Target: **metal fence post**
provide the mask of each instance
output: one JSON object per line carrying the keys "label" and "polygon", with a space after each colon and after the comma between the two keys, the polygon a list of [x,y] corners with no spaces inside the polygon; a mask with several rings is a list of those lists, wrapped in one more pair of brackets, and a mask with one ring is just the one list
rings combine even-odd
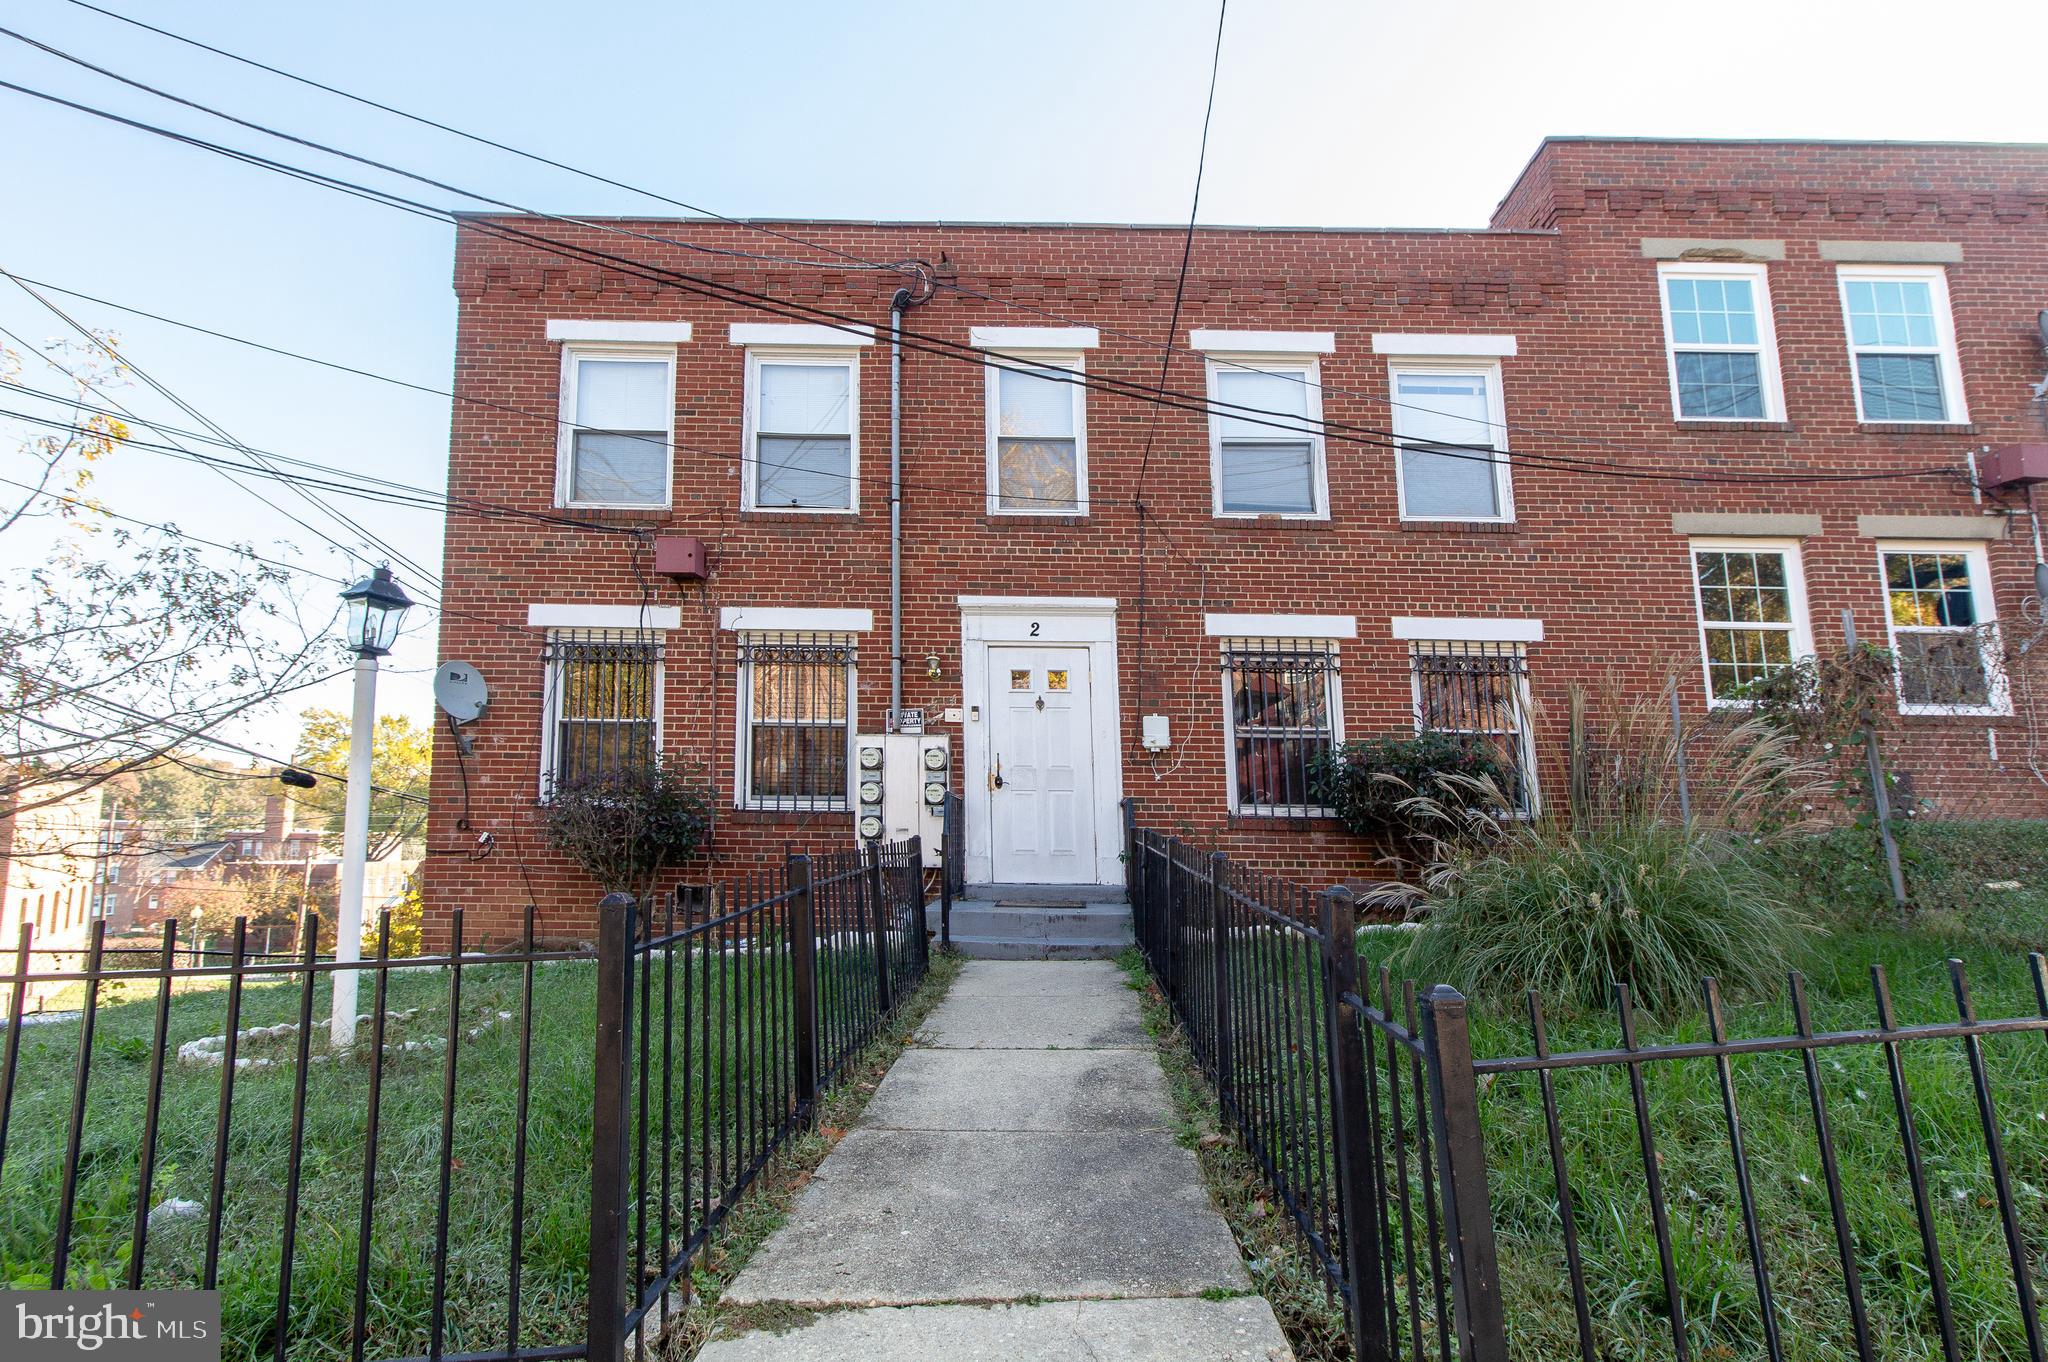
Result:
{"label": "metal fence post", "polygon": [[877,1000],[879,1012],[885,1015],[892,1010],[893,1003],[884,872],[882,846],[872,843],[865,853],[869,859],[864,878],[870,903],[869,917],[874,935],[877,976]]}
{"label": "metal fence post", "polygon": [[1421,1001],[1421,1034],[1428,1074],[1430,1113],[1436,1145],[1445,1240],[1450,1257],[1455,1319],[1460,1344],[1459,1356],[1467,1362],[1505,1362],[1508,1357],[1476,1078],[1470,1044],[1467,1000],[1455,989],[1438,983],[1425,991]]}
{"label": "metal fence post", "polygon": [[587,1339],[591,1362],[619,1362],[624,1357],[627,1280],[628,1120],[628,1057],[631,1051],[631,1001],[635,900],[629,895],[612,893],[599,903],[591,1202]]}
{"label": "metal fence post", "polygon": [[[1892,829],[1892,812],[1877,734],[1874,727],[1866,725],[1863,732],[1873,809],[1895,904],[1902,912],[1907,908],[1908,900],[1898,846]],[[1852,654],[1857,647],[1857,636],[1852,611],[1846,607],[1841,612],[1846,645]]]}
{"label": "metal fence post", "polygon": [[1319,894],[1319,926],[1322,937],[1323,992],[1331,1058],[1332,1117],[1344,1234],[1344,1274],[1351,1289],[1350,1333],[1354,1356],[1362,1362],[1389,1362],[1392,1357],[1384,1276],[1384,1220],[1376,1193],[1375,1164],[1377,1157],[1369,1111],[1369,1088],[1372,1079],[1359,1009],[1345,995],[1362,998],[1357,955],[1356,904],[1351,890],[1339,888]]}
{"label": "metal fence post", "polygon": [[1228,856],[1216,851],[1210,858],[1211,891],[1210,908],[1212,940],[1212,978],[1213,1018],[1211,1048],[1215,1066],[1215,1080],[1221,1106],[1233,1102],[1233,1051],[1228,986],[1229,913]]}
{"label": "metal fence post", "polygon": [[1137,803],[1135,797],[1127,797],[1120,801],[1125,856],[1124,867],[1127,899],[1134,907],[1137,901],[1137,880],[1138,864],[1136,819]]}
{"label": "metal fence post", "polygon": [[941,838],[940,939],[942,949],[951,950],[950,922],[953,900],[955,858],[954,854],[956,809],[959,796],[949,792],[945,797]]}
{"label": "metal fence post", "polygon": [[787,859],[787,878],[789,887],[788,916],[791,945],[796,1117],[800,1125],[808,1123],[813,1113],[817,1092],[818,1062],[818,1038],[815,912],[812,891],[812,866],[810,856],[798,854]]}
{"label": "metal fence post", "polygon": [[913,835],[908,841],[908,854],[903,873],[904,893],[910,914],[911,941],[917,966],[917,977],[921,980],[928,962],[927,922],[923,894],[923,851],[921,835]]}

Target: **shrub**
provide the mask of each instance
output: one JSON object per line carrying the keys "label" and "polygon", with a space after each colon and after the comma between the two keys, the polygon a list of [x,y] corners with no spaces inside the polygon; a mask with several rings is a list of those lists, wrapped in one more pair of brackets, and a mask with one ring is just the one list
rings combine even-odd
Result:
{"label": "shrub", "polygon": [[1399,964],[1420,981],[1450,983],[1469,993],[1508,1005],[1533,988],[1553,1007],[1593,1009],[1608,1005],[1613,981],[1628,981],[1638,1002],[1653,1010],[1688,1008],[1698,1002],[1701,980],[1712,975],[1728,990],[1775,986],[1810,923],[1788,904],[1780,883],[1748,840],[1720,828],[1653,823],[1617,824],[1574,830],[1555,822],[1506,827],[1496,845],[1467,851],[1442,870],[1448,890],[1432,900],[1428,922],[1405,948]]}
{"label": "shrub", "polygon": [[608,893],[626,893],[642,899],[650,897],[663,870],[692,856],[711,825],[711,796],[700,784],[674,767],[648,762],[582,777],[557,785],[542,811],[545,830],[554,845],[584,866]]}
{"label": "shrub", "polygon": [[1350,833],[1363,837],[1383,837],[1392,843],[1397,860],[1411,859],[1449,824],[1462,824],[1470,813],[1498,808],[1510,775],[1491,748],[1460,735],[1425,731],[1414,736],[1382,737],[1348,743],[1311,758],[1309,776],[1313,798],[1330,808]]}

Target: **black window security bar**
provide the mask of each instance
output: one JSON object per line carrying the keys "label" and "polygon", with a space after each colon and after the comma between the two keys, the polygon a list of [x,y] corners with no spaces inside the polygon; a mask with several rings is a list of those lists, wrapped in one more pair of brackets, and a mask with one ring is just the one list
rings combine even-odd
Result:
{"label": "black window security bar", "polygon": [[1429,641],[1410,645],[1418,730],[1462,735],[1488,746],[1507,774],[1509,787],[1504,790],[1509,812],[1522,815],[1535,813],[1537,796],[1528,714],[1526,653],[1520,643],[1489,641]]}
{"label": "black window security bar", "polygon": [[848,809],[849,760],[856,649],[851,636],[771,633],[743,635],[739,650],[741,673],[743,802],[747,807],[807,811],[832,811]]}
{"label": "black window security bar", "polygon": [[1257,815],[1307,817],[1327,814],[1312,790],[1315,758],[1328,753],[1336,743],[1334,679],[1338,670],[1338,657],[1330,641],[1307,639],[1241,639],[1228,642],[1222,661],[1229,699],[1232,798],[1236,812]]}
{"label": "black window security bar", "polygon": [[546,647],[547,709],[550,718],[548,774],[550,785],[560,786],[652,761],[656,753],[658,732],[657,680],[663,653],[659,633],[650,630],[623,632],[571,630],[550,633]]}

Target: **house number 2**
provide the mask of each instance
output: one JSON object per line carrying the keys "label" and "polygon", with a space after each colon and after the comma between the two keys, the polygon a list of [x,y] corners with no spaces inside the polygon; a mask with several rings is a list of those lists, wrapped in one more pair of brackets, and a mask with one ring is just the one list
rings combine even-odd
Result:
{"label": "house number 2", "polygon": [[1036,621],[1032,621],[1029,625],[1029,637],[1036,637],[1040,635],[1040,623]]}

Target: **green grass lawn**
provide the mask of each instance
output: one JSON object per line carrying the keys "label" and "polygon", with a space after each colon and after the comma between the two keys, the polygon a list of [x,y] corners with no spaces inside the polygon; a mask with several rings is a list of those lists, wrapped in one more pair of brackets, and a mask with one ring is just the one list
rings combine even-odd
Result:
{"label": "green grass lawn", "polygon": [[[1670,1357],[1673,1345],[1625,1068],[1560,1071],[1555,1083],[1600,1356],[1617,1359]],[[1856,1356],[1801,1061],[1784,1053],[1733,1059],[1734,1080],[1786,1355],[1816,1360]],[[1763,1336],[1713,1063],[1695,1060],[1647,1065],[1647,1086],[1691,1346],[1698,1357],[1762,1357]],[[1942,1356],[1882,1049],[1862,1045],[1821,1052],[1820,1061],[1876,1353],[1890,1360]],[[1963,1355],[1981,1358],[2025,1357],[2026,1347],[1967,1064],[1959,1042],[1921,1042],[1902,1050]],[[1481,1103],[1512,1346],[1519,1357],[1576,1357],[1574,1324],[1539,1089],[1533,1075],[1501,1075],[1486,1086]],[[1868,966],[1885,965],[1901,1022],[1955,1019],[1945,954],[1965,958],[1981,1016],[2033,1016],[2036,1005],[2023,959],[1915,931],[1845,931],[1815,943],[1807,967],[1815,1025],[1825,1031],[1874,1026]],[[2029,1034],[1986,1040],[1985,1047],[2021,1223],[2034,1256],[2036,1292],[2048,1292],[2039,1257],[2048,1237],[2048,1037]],[[1531,1045],[1521,1020],[1482,1009],[1475,1022],[1475,1050],[1484,1056],[1527,1052]],[[1782,998],[1736,1004],[1728,1021],[1733,1035],[1788,1034],[1793,1020]],[[1611,1018],[1589,1016],[1552,1023],[1552,1045],[1559,1050],[1619,1044]],[[1704,1020],[1695,1015],[1647,1027],[1644,1042],[1708,1039]]]}
{"label": "green grass lawn", "polygon": [[[1847,830],[1806,851],[1809,878],[1793,881],[1808,907],[1832,926],[1806,940],[1801,960],[1815,1026],[1821,1031],[1875,1028],[1870,966],[1883,965],[1901,1024],[1956,1020],[1948,957],[1964,960],[1980,1017],[2037,1016],[2025,949],[2048,947],[2048,829],[2034,825],[1938,825],[1908,830],[1917,910],[1902,920],[1877,877],[1858,890],[1845,886],[1840,867],[1869,835]],[[1560,1070],[1555,1081],[1598,1354],[1603,1359],[1665,1359],[1675,1352],[1625,1067]],[[1708,1060],[1646,1064],[1647,1092],[1692,1356],[1707,1360],[1766,1356],[1715,1065]],[[1798,1359],[1851,1359],[1856,1353],[1801,1059],[1790,1053],[1734,1058],[1734,1081],[1785,1354]],[[1882,1048],[1858,1045],[1819,1053],[1875,1354],[1888,1360],[1943,1357]],[[2025,1358],[2028,1354],[1967,1061],[1959,1041],[1902,1047],[1962,1357]],[[1481,1107],[1511,1352],[1516,1358],[1577,1359],[1579,1352],[1539,1082],[1528,1074],[1482,1078]],[[2048,1036],[2024,1033],[1983,1042],[2035,1292],[2048,1300]],[[1473,1005],[1473,1048],[1480,1058],[1529,1054],[1534,1047],[1519,999]],[[1265,1286],[1299,1315],[1315,1275],[1298,1244],[1286,1264],[1264,1230],[1246,1245]],[[1787,1035],[1795,1030],[1784,992],[1726,1000],[1731,1036]],[[1552,1050],[1619,1047],[1619,1026],[1612,1012],[1548,1016]],[[1640,1043],[1708,1040],[1704,1015],[1694,1009],[1661,1017],[1637,1013]],[[1327,1357],[1342,1314],[1326,1306],[1327,1318],[1292,1333],[1304,1356]],[[1239,975],[1277,993],[1302,988],[1276,960]],[[1399,948],[1402,932],[1364,932],[1360,952],[1375,963]],[[1433,1282],[1419,1279],[1426,1352],[1435,1350]],[[1411,1182],[1418,1245],[1425,1236],[1420,1186]],[[1400,1078],[1413,1132],[1414,1090],[1405,1065]],[[1406,1276],[1395,1283],[1406,1322]],[[1282,1041],[1290,1059],[1300,1038]]]}
{"label": "green grass lawn", "polygon": [[[587,1286],[596,970],[588,961],[536,965],[518,1336],[525,1347],[581,1342]],[[522,965],[479,960],[464,966],[459,1026],[466,1033],[459,1048],[448,1239],[445,1348],[449,1353],[503,1347],[507,1328]],[[383,1072],[366,1334],[370,1357],[417,1355],[428,1350],[441,1144],[443,1050],[425,1047],[388,1053]],[[346,1357],[350,1346],[370,1069],[365,1057],[310,1065],[290,1326],[295,1358]],[[275,1325],[292,1117],[295,1041],[285,1037],[244,1040],[241,1054],[274,1061],[236,1073],[219,1270],[228,1358],[268,1355]],[[155,1010],[153,986],[128,982],[98,1013],[67,1284],[77,1288],[125,1283]],[[79,1033],[75,1020],[24,1027],[19,1074],[0,1179],[0,1279],[20,1289],[48,1286]],[[178,1063],[178,1045],[225,1029],[226,991],[209,988],[173,998],[152,1204],[177,1199],[208,1205],[222,1068]],[[671,1215],[704,1211],[704,1111],[713,1114],[709,1147],[714,1179],[721,1160],[719,1132],[749,1113],[772,1121],[782,1085],[764,1064],[743,1084],[737,1068],[702,1064],[707,1037],[683,1031],[683,956],[677,955]],[[762,973],[786,969],[786,956],[769,950],[743,988],[730,958],[696,956],[688,997],[723,1017],[780,1017],[788,992],[760,988]],[[200,1284],[208,1226],[204,1213],[160,1222],[148,1232],[145,1286],[190,1287]],[[434,967],[393,971],[388,1010],[417,1014],[392,1028],[390,1040],[423,1042],[446,1034],[448,971]],[[297,982],[248,986],[242,1004],[245,1029],[296,1019],[301,999]],[[685,1130],[681,1065],[691,1055],[698,1123]],[[820,972],[833,979],[857,966],[821,951]],[[657,1085],[649,1119],[658,1160],[661,1101]],[[330,1013],[325,975],[313,997],[316,1020]],[[358,1008],[369,1011],[374,981],[365,976]],[[655,973],[652,999],[659,1022],[663,979]],[[658,1203],[647,1213],[651,1236],[661,1217]],[[694,1157],[686,1193],[682,1160]]]}

